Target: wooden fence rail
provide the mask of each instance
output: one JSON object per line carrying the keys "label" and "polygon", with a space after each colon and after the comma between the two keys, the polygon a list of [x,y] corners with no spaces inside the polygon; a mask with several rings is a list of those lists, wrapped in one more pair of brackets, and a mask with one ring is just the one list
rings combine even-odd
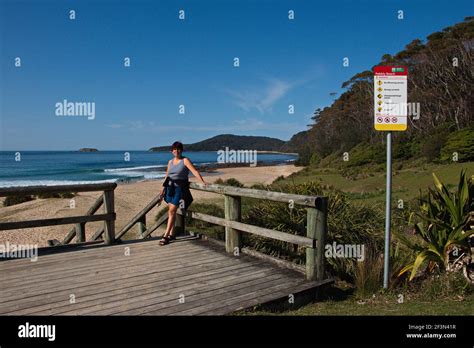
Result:
{"label": "wooden fence rail", "polygon": [[[7,230],[68,224],[77,224],[74,228],[68,232],[62,244],[69,244],[75,236],[78,243],[85,243],[85,227],[87,222],[100,221],[104,221],[104,242],[111,245],[115,240],[115,223],[116,215],[114,209],[114,191],[117,186],[117,183],[101,183],[99,184],[56,185],[52,186],[36,186],[14,187],[0,188],[0,197],[4,197],[14,195],[33,195],[51,193],[84,192],[103,191],[103,195],[97,199],[91,208],[87,211],[85,215],[66,217],[10,222],[0,222],[0,231]],[[104,206],[104,214],[93,215],[103,204]]]}
{"label": "wooden fence rail", "polygon": [[[327,197],[298,195],[285,193],[218,185],[205,185],[198,183],[190,183],[191,189],[223,194],[225,201],[225,218],[220,218],[209,215],[191,211],[185,212],[179,210],[176,224],[180,230],[184,230],[185,215],[193,218],[225,227],[225,243],[227,252],[231,253],[241,249],[241,233],[244,232],[291,243],[306,247],[306,279],[311,280],[324,280],[324,248],[327,231],[327,213],[328,202]],[[275,201],[304,206],[307,211],[306,237],[291,234],[242,223],[241,218],[241,197],[245,197]]]}

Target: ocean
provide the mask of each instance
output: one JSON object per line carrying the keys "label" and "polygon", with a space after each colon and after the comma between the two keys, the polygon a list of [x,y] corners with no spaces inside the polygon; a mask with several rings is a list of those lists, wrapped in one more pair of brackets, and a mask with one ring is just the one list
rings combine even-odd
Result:
{"label": "ocean", "polygon": [[[0,187],[40,185],[59,185],[89,183],[118,182],[130,182],[146,180],[157,180],[164,177],[168,160],[173,157],[170,152],[126,151],[109,151],[89,152],[67,151],[23,151],[19,152],[9,151],[0,151]],[[216,151],[208,152],[185,152],[184,154],[197,166],[203,165],[210,166],[216,165],[218,156]],[[297,159],[297,156],[289,154],[265,154],[257,155],[258,165],[267,164],[279,164],[291,162]]]}

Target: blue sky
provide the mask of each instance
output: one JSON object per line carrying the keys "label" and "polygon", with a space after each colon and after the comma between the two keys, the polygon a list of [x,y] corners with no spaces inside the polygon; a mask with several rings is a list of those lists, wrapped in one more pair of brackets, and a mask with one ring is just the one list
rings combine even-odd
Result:
{"label": "blue sky", "polygon": [[[286,140],[299,131],[307,129],[313,111],[332,102],[331,92],[342,93],[341,84],[357,73],[375,65],[385,53],[394,54],[415,38],[425,39],[429,34],[461,21],[473,13],[472,1],[408,1],[404,0],[354,1],[249,0],[89,1],[24,1],[0,0],[1,60],[0,83],[0,150],[75,150],[81,147],[94,147],[104,150],[141,150],[179,140],[190,143],[223,133],[270,136]],[[55,116],[55,104],[65,99],[72,102],[95,102],[95,118]],[[295,10],[295,20],[288,20],[288,10]],[[124,67],[124,57],[131,57],[131,67]],[[76,20],[69,20],[69,10],[76,11]],[[404,20],[397,19],[397,10],[404,10]],[[185,21],[178,19],[180,9],[185,10]],[[21,57],[21,67],[15,67],[15,57]],[[296,108],[294,114],[287,113],[290,103]],[[349,58],[349,67],[342,66],[344,56]],[[240,59],[240,67],[233,66],[235,56]],[[185,106],[185,114],[178,114],[181,103]]]}

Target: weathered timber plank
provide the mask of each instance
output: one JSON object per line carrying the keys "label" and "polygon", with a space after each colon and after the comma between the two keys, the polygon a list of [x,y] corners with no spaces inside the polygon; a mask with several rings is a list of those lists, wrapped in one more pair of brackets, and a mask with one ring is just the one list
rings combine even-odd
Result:
{"label": "weathered timber plank", "polygon": [[229,261],[220,262],[220,267],[210,265],[209,270],[196,273],[195,269],[189,268],[182,268],[176,273],[177,277],[170,279],[163,277],[163,272],[146,277],[118,282],[112,282],[93,287],[86,287],[74,292],[76,299],[76,304],[72,305],[67,302],[71,291],[56,292],[48,297],[40,297],[21,303],[16,302],[8,307],[1,306],[1,313],[20,315],[31,314],[39,314],[47,311],[47,315],[54,315],[68,310],[81,308],[113,300],[126,299],[136,293],[143,293],[149,290],[156,291],[156,289],[164,290],[182,286],[188,284],[200,284],[204,281],[212,279],[222,279],[226,277],[238,277],[244,268],[246,270],[256,269],[261,270],[257,262],[250,264],[236,264]]}
{"label": "weathered timber plank", "polygon": [[[191,256],[195,257],[203,255],[212,256],[216,255],[211,252],[203,250],[199,251],[186,251],[179,255],[173,254],[166,258],[158,257],[152,252],[142,254],[138,257],[132,258],[129,256],[123,256],[124,260],[114,259],[96,264],[83,265],[83,267],[76,267],[75,263],[73,268],[63,267],[62,263],[55,267],[50,267],[41,271],[43,272],[12,279],[2,279],[2,287],[8,291],[15,290],[16,287],[22,287],[44,281],[48,281],[48,284],[54,284],[53,281],[63,281],[68,279],[90,274],[92,272],[98,272],[102,275],[108,274],[112,271],[117,271],[134,266],[152,265],[155,264],[160,268],[160,264],[163,260],[170,261],[175,261],[184,260],[184,257]],[[190,259],[190,263],[194,260]]]}
{"label": "weathered timber plank", "polygon": [[63,185],[56,185],[48,186],[44,185],[34,186],[27,186],[5,187],[0,188],[0,197],[19,194],[23,195],[27,195],[47,193],[79,192],[89,192],[96,191],[113,190],[117,187],[117,183],[98,183],[96,184],[85,184]]}
{"label": "weathered timber plank", "polygon": [[191,217],[199,220],[215,224],[226,227],[230,227],[239,231],[245,232],[269,238],[287,242],[300,245],[306,247],[312,247],[315,245],[315,241],[313,239],[288,233],[283,232],[251,225],[235,221],[231,221],[221,218],[201,213],[195,212],[187,212]]}
{"label": "weathered timber plank", "polygon": [[189,299],[185,303],[172,306],[168,306],[159,310],[154,309],[140,314],[153,315],[171,315],[179,313],[185,314],[187,310],[192,310],[196,307],[199,307],[206,304],[218,302],[227,299],[232,298],[240,294],[244,294],[252,291],[256,291],[267,288],[275,284],[287,284],[291,281],[280,273],[274,270],[274,273],[263,277],[244,277],[243,281],[239,282],[229,282],[222,284],[220,288],[209,289],[208,291],[185,297]]}
{"label": "weathered timber plank", "polygon": [[179,315],[224,315],[236,311],[252,307],[256,305],[287,297],[291,294],[295,294],[299,292],[318,287],[317,283],[313,282],[302,282],[296,286],[294,282],[290,282],[285,285],[279,285],[259,291],[249,292],[245,294],[239,295],[233,298],[219,302],[209,304],[206,306],[185,312],[177,313]]}
{"label": "weathered timber plank", "polygon": [[318,207],[322,197],[318,196],[310,196],[290,194],[281,192],[274,192],[270,191],[236,187],[212,184],[204,185],[200,183],[191,183],[189,188],[193,189],[235,196],[245,197],[268,200],[287,203],[294,202],[294,204],[311,207]]}
{"label": "weathered timber plank", "polygon": [[[100,307],[96,310],[89,312],[89,314],[100,315],[124,314],[131,315],[141,314],[145,313],[158,303],[165,302],[164,306],[167,307],[171,304],[168,302],[179,303],[179,295],[185,291],[185,299],[191,296],[196,296],[199,294],[206,294],[210,292],[210,290],[222,289],[224,285],[217,281],[212,284],[207,284],[201,287],[192,287],[188,290],[174,289],[171,294],[156,292],[148,295],[138,296],[124,303],[120,303],[119,307],[117,303],[110,303]],[[245,279],[243,281],[239,281],[239,279],[235,279],[231,286],[243,286]],[[280,273],[278,276],[282,276]],[[242,275],[240,276],[246,278]]]}
{"label": "weathered timber plank", "polygon": [[231,265],[227,267],[227,273],[224,274],[220,268],[214,268],[210,271],[199,273],[202,276],[198,277],[196,273],[188,270],[187,275],[185,280],[174,278],[168,280],[158,279],[157,281],[145,284],[145,286],[134,286],[131,284],[126,288],[118,289],[114,288],[107,291],[112,295],[108,296],[106,291],[95,296],[86,297],[81,301],[73,305],[64,305],[57,308],[46,308],[46,311],[38,312],[35,314],[46,314],[50,315],[65,314],[86,314],[108,305],[115,308],[122,303],[128,303],[130,298],[134,298],[138,296],[143,296],[148,294],[165,293],[174,293],[179,292],[186,288],[195,288],[203,286],[209,282],[220,282],[220,279],[224,278],[226,274],[231,274],[226,277],[236,277],[234,273],[251,268],[258,270],[258,266],[255,263],[254,266],[242,265]]}
{"label": "weathered timber plank", "polygon": [[[78,275],[71,277],[48,281],[47,275],[43,278],[44,281],[37,280],[31,284],[40,283],[32,287],[28,287],[27,284],[20,284],[1,291],[2,297],[0,301],[9,296],[17,296],[21,294],[29,293],[35,291],[51,288],[64,284],[69,279],[68,283],[72,285],[75,284],[77,285],[99,277],[102,279],[107,279],[116,276],[120,273],[126,274],[142,270],[144,263],[136,263],[125,268],[123,267],[119,267],[112,269],[100,270],[102,269],[95,269],[88,273],[83,274],[79,277]],[[223,260],[221,256],[217,257],[213,254],[203,250],[202,255],[198,255],[197,260],[206,260],[211,257],[214,261]],[[169,262],[182,265],[189,261],[181,260],[178,258]],[[159,269],[159,265],[157,265],[157,269]]]}

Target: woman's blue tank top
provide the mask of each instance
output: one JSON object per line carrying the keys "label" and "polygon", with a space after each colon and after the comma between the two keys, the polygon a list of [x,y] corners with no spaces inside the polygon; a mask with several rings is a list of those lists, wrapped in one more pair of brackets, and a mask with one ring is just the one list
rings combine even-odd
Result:
{"label": "woman's blue tank top", "polygon": [[174,159],[172,159],[170,165],[168,172],[168,175],[171,180],[188,180],[189,170],[184,164],[184,159],[181,159],[175,166],[174,161]]}

